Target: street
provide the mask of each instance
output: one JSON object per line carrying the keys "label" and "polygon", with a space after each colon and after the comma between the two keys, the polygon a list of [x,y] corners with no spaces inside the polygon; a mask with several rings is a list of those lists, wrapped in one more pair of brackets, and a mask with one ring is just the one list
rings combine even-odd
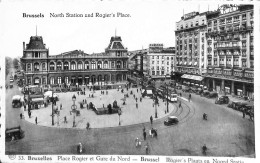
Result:
{"label": "street", "polygon": [[[213,99],[208,99],[192,94],[191,103],[179,98],[182,102],[182,107],[178,109],[178,104],[169,104],[176,106],[170,115],[174,115],[178,117],[180,121],[177,125],[171,126],[164,126],[163,121],[167,118],[165,117],[154,121],[152,126],[149,121],[142,123],[125,126],[101,128],[94,128],[89,130],[83,129],[68,128],[46,127],[38,125],[19,119],[20,108],[12,108],[10,104],[12,95],[19,93],[15,85],[14,88],[6,90],[6,126],[11,127],[20,124],[25,132],[25,138],[6,143],[6,154],[76,154],[76,146],[80,141],[83,146],[83,154],[109,154],[132,155],[145,155],[145,150],[144,146],[148,143],[151,155],[195,156],[202,156],[201,148],[205,143],[209,149],[206,155],[213,156],[241,156],[250,155],[254,158],[255,148],[254,123],[247,118],[243,119],[241,113],[220,105],[215,105]],[[151,127],[158,129],[158,138],[153,138],[149,136],[144,142],[141,130],[145,127],[147,132]],[[142,143],[141,147],[135,147],[135,140],[138,136]],[[202,119],[203,112],[208,114],[208,121]],[[188,94],[182,92],[183,99],[188,98]]]}

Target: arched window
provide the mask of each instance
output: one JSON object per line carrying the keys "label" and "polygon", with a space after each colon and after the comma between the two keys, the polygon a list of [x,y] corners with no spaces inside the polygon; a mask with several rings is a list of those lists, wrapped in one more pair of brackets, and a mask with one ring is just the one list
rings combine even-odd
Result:
{"label": "arched window", "polygon": [[27,64],[27,71],[31,71],[31,64]]}
{"label": "arched window", "polygon": [[76,68],[76,64],[73,60],[71,63],[71,70],[75,70]]}
{"label": "arched window", "polygon": [[91,69],[96,69],[96,63],[97,62],[93,61],[91,63]]}
{"label": "arched window", "polygon": [[89,63],[88,61],[85,61],[85,69],[89,69],[90,68]]}
{"label": "arched window", "polygon": [[104,69],[108,69],[108,61],[104,61],[104,66],[103,64]]}
{"label": "arched window", "polygon": [[69,78],[67,77],[65,77],[65,83],[68,84],[69,82]]}
{"label": "arched window", "polygon": [[102,69],[102,62],[100,61],[98,61],[97,66],[98,69]]}
{"label": "arched window", "polygon": [[34,63],[34,71],[39,71],[39,66],[40,68],[39,64],[40,63]]}
{"label": "arched window", "polygon": [[50,65],[50,69],[51,71],[55,69],[55,66],[53,62],[51,62]]}
{"label": "arched window", "polygon": [[57,80],[58,84],[61,84],[61,77],[58,77],[58,82]]}
{"label": "arched window", "polygon": [[64,70],[69,70],[69,66],[68,62],[65,62],[64,65]]}
{"label": "arched window", "polygon": [[57,70],[62,70],[62,66],[61,62],[58,62],[57,65]]}
{"label": "arched window", "polygon": [[51,77],[50,80],[50,84],[54,84],[54,77]]}
{"label": "arched window", "polygon": [[81,70],[83,69],[83,65],[81,61],[78,63],[78,69]]}
{"label": "arched window", "polygon": [[117,69],[120,69],[121,67],[121,61],[117,61]]}
{"label": "arched window", "polygon": [[42,70],[46,70],[46,63],[42,63]]}
{"label": "arched window", "polygon": [[111,68],[115,68],[115,62],[113,60],[111,63]]}

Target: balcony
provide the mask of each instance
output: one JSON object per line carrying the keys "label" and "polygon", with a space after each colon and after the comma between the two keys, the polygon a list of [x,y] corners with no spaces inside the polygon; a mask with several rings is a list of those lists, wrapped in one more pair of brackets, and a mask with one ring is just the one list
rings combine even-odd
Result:
{"label": "balcony", "polygon": [[250,60],[254,60],[254,55],[250,55]]}
{"label": "balcony", "polygon": [[217,47],[217,50],[230,50],[228,49],[236,50],[240,50],[240,46],[229,46],[225,47]]}

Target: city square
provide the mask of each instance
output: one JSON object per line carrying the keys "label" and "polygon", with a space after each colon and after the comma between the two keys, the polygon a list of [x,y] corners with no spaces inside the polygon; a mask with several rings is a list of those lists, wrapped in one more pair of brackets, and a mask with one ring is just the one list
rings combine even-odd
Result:
{"label": "city square", "polygon": [[[159,39],[160,31],[152,29],[149,34],[141,35],[145,38],[152,33],[157,37],[148,39],[149,44],[142,42],[138,35],[127,30],[122,35],[118,35],[115,28],[115,35],[105,35],[97,37],[99,33],[94,30],[94,37],[85,27],[96,28],[95,21],[91,23],[82,22],[84,29],[77,26],[75,32],[81,29],[81,33],[68,33],[68,39],[63,40],[55,39],[59,32],[39,34],[36,26],[36,35],[22,36],[19,42],[19,56],[15,58],[6,57],[5,98],[5,155],[134,155],[235,157],[256,158],[255,118],[254,61],[254,5],[246,4],[229,5],[223,4],[213,9],[196,10],[181,14],[179,9],[175,11],[163,4],[169,11],[173,12],[171,17],[175,22],[171,30],[174,37],[168,45]],[[105,47],[104,52],[92,52],[74,48],[89,47],[100,45],[99,49]],[[66,20],[64,29],[72,29],[78,22],[73,19],[70,27],[66,27]],[[133,48],[130,43],[137,43],[139,48]],[[125,20],[135,16],[127,13]],[[63,44],[52,44],[59,41]],[[162,20],[156,16],[157,21]],[[131,27],[127,25],[124,29]]]}

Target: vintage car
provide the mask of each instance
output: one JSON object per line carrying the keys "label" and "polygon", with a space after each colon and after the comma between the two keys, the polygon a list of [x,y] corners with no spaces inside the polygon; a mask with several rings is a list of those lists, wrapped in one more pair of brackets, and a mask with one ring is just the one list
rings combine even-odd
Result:
{"label": "vintage car", "polygon": [[21,96],[20,95],[16,95],[12,97],[12,107],[15,108],[20,108],[22,105],[23,104],[23,100]]}
{"label": "vintage car", "polygon": [[133,88],[137,88],[138,87],[137,84],[133,84],[132,87]]}
{"label": "vintage car", "polygon": [[191,92],[192,90],[190,87],[186,86],[183,88],[182,87],[182,91],[185,92]]}
{"label": "vintage car", "polygon": [[200,95],[204,97],[208,96],[210,93],[209,91],[203,91]]}
{"label": "vintage car", "polygon": [[203,92],[202,88],[198,88],[196,92],[194,92],[198,95],[201,95]]}
{"label": "vintage car", "polygon": [[234,101],[233,101],[229,103],[228,106],[228,107],[232,108],[236,110],[242,111],[244,108],[248,103],[248,102]]}
{"label": "vintage car", "polygon": [[210,98],[214,98],[218,97],[218,93],[216,92],[211,92],[205,97]]}
{"label": "vintage car", "polygon": [[6,129],[5,134],[5,140],[8,141],[20,139],[24,137],[24,132],[19,125],[18,127],[8,128]]}
{"label": "vintage car", "polygon": [[177,117],[175,116],[170,116],[164,121],[164,125],[168,126],[171,125],[177,124],[179,121]]}
{"label": "vintage car", "polygon": [[228,104],[229,102],[229,97],[227,96],[222,96],[218,98],[217,98],[215,102],[215,104]]}

